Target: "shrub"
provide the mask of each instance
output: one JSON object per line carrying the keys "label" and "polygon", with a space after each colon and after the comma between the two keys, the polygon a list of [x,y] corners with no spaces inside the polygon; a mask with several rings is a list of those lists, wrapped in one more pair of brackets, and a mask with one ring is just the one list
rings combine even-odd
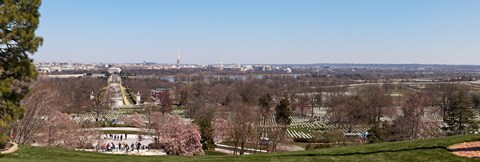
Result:
{"label": "shrub", "polygon": [[309,144],[307,144],[305,148],[305,150],[313,150],[313,148],[314,150],[313,145]]}
{"label": "shrub", "polygon": [[320,149],[329,148],[332,146],[329,144],[310,144],[310,143],[306,145],[305,150],[309,150]]}
{"label": "shrub", "polygon": [[164,149],[165,147],[166,146],[160,143],[154,143],[156,142],[148,144],[148,147],[151,149]]}
{"label": "shrub", "polygon": [[320,149],[329,148],[332,146],[329,144],[318,144],[314,146],[314,149]]}
{"label": "shrub", "polygon": [[309,138],[293,138],[294,143],[295,142],[306,143],[312,143],[313,141],[313,139]]}
{"label": "shrub", "polygon": [[5,146],[9,143],[6,143],[10,140],[9,139],[6,135],[2,134],[0,134],[0,149],[5,148],[7,147]]}

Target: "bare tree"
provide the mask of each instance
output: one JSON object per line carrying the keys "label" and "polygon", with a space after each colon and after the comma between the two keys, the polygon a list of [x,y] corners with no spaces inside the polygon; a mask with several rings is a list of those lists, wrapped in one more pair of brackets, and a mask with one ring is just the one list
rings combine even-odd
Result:
{"label": "bare tree", "polygon": [[101,115],[107,110],[108,110],[110,93],[109,94],[109,90],[105,88],[102,88],[101,90],[96,93],[92,92],[91,97],[90,95],[91,103],[90,101],[91,105],[92,109],[91,109],[95,114],[95,118],[96,122],[98,122]]}
{"label": "bare tree", "polygon": [[82,77],[80,78],[46,78],[41,80],[48,81],[54,87],[57,89],[60,94],[60,96],[64,97],[68,101],[66,105],[63,106],[62,111],[69,114],[74,113],[82,113],[87,111],[91,111],[92,100],[91,102],[90,98],[91,92],[97,93],[107,84],[106,80],[102,78],[96,78]]}
{"label": "bare tree", "polygon": [[46,80],[40,80],[31,85],[32,92],[22,101],[22,105],[26,107],[26,110],[24,114],[22,119],[14,123],[13,124],[10,131],[11,136],[15,137],[13,141],[20,144],[32,144],[34,135],[47,124],[46,116],[55,111],[61,110],[62,106],[65,105],[67,99],[60,95],[58,91],[51,86]]}
{"label": "bare tree", "polygon": [[151,95],[151,90],[152,90],[159,87],[170,87],[171,85],[172,84],[167,81],[156,78],[130,78],[126,77],[128,78],[123,78],[122,82],[123,82],[125,86],[129,88],[134,93],[140,93],[142,100],[149,102],[153,101]]}
{"label": "bare tree", "polygon": [[278,145],[281,143],[285,143],[288,141],[288,137],[285,130],[282,125],[271,125],[273,126],[269,126],[268,129],[266,129],[268,140],[267,151],[272,152],[280,151],[278,149]]}
{"label": "bare tree", "polygon": [[[253,136],[257,136],[258,134],[257,125],[258,127],[258,110],[254,107],[247,106],[243,104],[238,103],[232,111],[230,115],[232,129],[230,136],[235,147],[234,154],[238,152],[241,155],[243,155],[245,151],[245,146],[250,138],[251,140]],[[240,146],[240,150],[235,149]]]}
{"label": "bare tree", "polygon": [[146,118],[146,130],[147,128],[148,132],[152,132],[152,131],[156,126],[155,117],[156,119],[155,113],[158,112],[158,105],[154,104],[150,105],[146,105],[144,104],[141,106],[142,110],[142,114],[144,114]]}
{"label": "bare tree", "polygon": [[319,90],[314,94],[310,96],[309,95],[310,102],[311,112],[311,116],[312,120],[313,120],[315,113],[315,107],[322,107],[323,103],[323,93],[320,87]]}
{"label": "bare tree", "polygon": [[157,92],[155,97],[157,101],[157,103],[159,107],[160,113],[161,111],[163,115],[166,115],[164,114],[172,111],[172,105],[173,103],[171,98],[170,93],[169,91],[163,91],[159,93],[158,94]]}
{"label": "bare tree", "polygon": [[332,96],[329,99],[327,104],[328,106],[327,114],[330,122],[337,124],[344,125],[347,127],[347,132],[352,132],[356,126],[368,123],[368,115],[362,102],[361,98],[357,95],[352,96],[342,95]]}
{"label": "bare tree", "polygon": [[238,81],[234,86],[237,93],[241,96],[242,100],[242,102],[246,103],[250,105],[255,105],[262,94],[261,94],[263,87],[259,86],[256,84],[249,81]]}
{"label": "bare tree", "polygon": [[408,94],[405,96],[401,107],[403,112],[403,116],[398,120],[404,120],[401,123],[405,124],[404,128],[406,129],[402,131],[408,138],[413,139],[417,139],[424,128],[425,118],[424,120],[427,107],[431,106],[432,104],[432,100],[427,95],[420,93],[414,93],[412,94]]}
{"label": "bare tree", "polygon": [[452,98],[458,90],[458,85],[454,83],[456,82],[452,82],[450,83],[442,83],[432,84],[427,87],[427,91],[428,89],[432,95],[436,97],[436,105],[442,110],[443,114],[443,121],[445,122],[447,119],[447,115],[449,108],[450,103]]}
{"label": "bare tree", "polygon": [[380,119],[385,113],[385,110],[391,106],[393,104],[392,99],[390,95],[386,93],[384,89],[378,86],[367,86],[362,88],[359,92],[359,94],[365,107],[368,114],[369,119],[369,123],[373,128],[379,127],[381,122]]}

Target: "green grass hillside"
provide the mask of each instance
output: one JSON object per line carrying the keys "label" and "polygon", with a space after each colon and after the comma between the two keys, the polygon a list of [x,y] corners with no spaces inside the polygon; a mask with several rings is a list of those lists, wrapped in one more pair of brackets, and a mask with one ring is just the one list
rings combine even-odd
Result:
{"label": "green grass hillside", "polygon": [[480,140],[480,135],[465,135],[461,136],[456,136],[434,139],[421,140],[363,145],[342,147],[319,150],[291,152],[267,154],[261,154],[242,156],[216,155],[187,157],[171,156],[153,156],[149,157],[145,156],[111,155],[106,154],[78,151],[74,151],[55,148],[47,148],[24,146],[14,155],[1,156],[0,161],[67,161],[71,162],[84,161],[100,162],[139,161],[182,161],[223,161],[227,162],[238,161],[293,161],[297,162],[302,161],[397,161],[475,161],[476,159],[461,157],[456,156],[448,152],[447,147],[452,144],[464,142]]}

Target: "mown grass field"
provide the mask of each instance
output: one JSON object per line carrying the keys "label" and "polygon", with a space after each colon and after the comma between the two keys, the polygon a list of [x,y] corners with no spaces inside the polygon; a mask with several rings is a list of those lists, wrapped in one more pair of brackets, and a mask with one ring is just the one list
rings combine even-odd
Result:
{"label": "mown grass field", "polygon": [[1,156],[0,161],[57,161],[66,161],[70,162],[85,161],[97,162],[142,161],[148,162],[151,161],[177,161],[181,162],[188,161],[223,161],[227,162],[238,161],[293,161],[297,162],[304,161],[367,161],[371,162],[376,161],[466,161],[480,161],[480,159],[474,159],[456,156],[448,152],[447,147],[452,144],[464,142],[480,140],[480,135],[465,135],[461,136],[456,136],[434,139],[387,143],[361,145],[357,146],[349,146],[318,150],[265,154],[261,154],[242,156],[220,155],[214,155],[210,152],[205,156],[182,157],[176,156],[141,156],[113,155],[79,151],[74,151],[55,148],[47,148],[24,146],[14,155]]}

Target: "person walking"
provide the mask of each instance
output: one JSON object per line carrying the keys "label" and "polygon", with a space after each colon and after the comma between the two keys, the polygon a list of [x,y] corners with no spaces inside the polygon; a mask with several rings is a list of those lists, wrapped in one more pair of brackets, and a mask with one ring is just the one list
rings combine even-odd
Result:
{"label": "person walking", "polygon": [[137,142],[137,152],[139,153],[140,148],[141,144],[140,142]]}

